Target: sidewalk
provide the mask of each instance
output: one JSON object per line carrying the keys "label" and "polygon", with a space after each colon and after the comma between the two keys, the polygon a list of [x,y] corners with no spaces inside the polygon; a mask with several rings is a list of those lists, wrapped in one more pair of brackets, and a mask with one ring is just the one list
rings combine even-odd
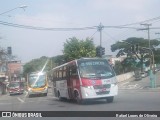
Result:
{"label": "sidewalk", "polygon": [[155,76],[155,84],[152,80],[154,79],[150,79],[150,76],[146,77],[147,78],[142,78],[142,80],[140,80],[140,84],[143,85],[143,89],[160,89],[160,71],[156,73]]}
{"label": "sidewalk", "polygon": [[160,71],[156,73],[156,77],[155,88],[152,88],[152,86],[154,87],[152,83],[151,82],[153,81],[151,81],[149,76],[146,77],[141,79],[142,80],[135,80],[135,78],[133,77],[129,79],[118,83],[119,89],[122,90],[130,90],[128,89],[133,90],[139,90],[143,91],[143,90],[147,91],[145,90],[154,91],[158,91],[159,93],[160,89]]}

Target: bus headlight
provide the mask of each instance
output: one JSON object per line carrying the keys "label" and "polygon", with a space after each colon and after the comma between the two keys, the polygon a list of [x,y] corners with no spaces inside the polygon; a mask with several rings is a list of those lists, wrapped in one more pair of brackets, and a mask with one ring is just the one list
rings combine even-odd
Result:
{"label": "bus headlight", "polygon": [[44,91],[47,91],[48,89],[48,87],[46,87],[45,86]]}
{"label": "bus headlight", "polygon": [[92,86],[84,86],[82,87],[92,89]]}
{"label": "bus headlight", "polygon": [[30,88],[28,88],[28,91],[31,92],[33,90]]}

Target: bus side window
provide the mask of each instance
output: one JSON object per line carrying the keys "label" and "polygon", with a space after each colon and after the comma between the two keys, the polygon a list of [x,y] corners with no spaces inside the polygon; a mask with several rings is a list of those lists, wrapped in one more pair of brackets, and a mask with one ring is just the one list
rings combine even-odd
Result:
{"label": "bus side window", "polygon": [[64,66],[63,69],[63,79],[66,79],[66,73],[67,75],[66,70],[66,66]]}
{"label": "bus side window", "polygon": [[72,66],[70,70],[70,72],[71,74],[69,75],[73,76],[77,76],[78,75],[77,72],[77,67],[76,66]]}

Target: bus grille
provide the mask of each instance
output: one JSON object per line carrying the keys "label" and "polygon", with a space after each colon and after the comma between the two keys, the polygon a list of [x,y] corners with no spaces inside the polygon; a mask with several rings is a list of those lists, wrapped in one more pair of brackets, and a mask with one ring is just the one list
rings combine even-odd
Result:
{"label": "bus grille", "polygon": [[[109,94],[110,90],[102,90],[105,89],[110,89],[111,85],[112,84],[107,84],[105,85],[97,85],[93,86],[96,91],[96,94],[99,95]],[[97,92],[97,90],[98,90],[98,91]]]}
{"label": "bus grille", "polygon": [[110,91],[104,91],[100,92],[96,92],[97,95],[100,95],[109,94]]}
{"label": "bus grille", "polygon": [[110,88],[111,86],[111,84],[107,84],[105,85],[98,85],[92,86],[95,88],[93,89],[97,89]]}

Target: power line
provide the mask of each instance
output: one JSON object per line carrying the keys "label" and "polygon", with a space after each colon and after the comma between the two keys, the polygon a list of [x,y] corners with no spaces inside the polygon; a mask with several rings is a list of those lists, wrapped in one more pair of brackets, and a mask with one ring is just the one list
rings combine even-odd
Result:
{"label": "power line", "polygon": [[98,31],[94,32],[90,38],[91,38],[99,31],[97,30]]}
{"label": "power line", "polygon": [[121,28],[132,29],[139,29],[139,27],[131,27],[119,26],[102,26],[105,28],[116,28],[123,29]]}
{"label": "power line", "polygon": [[71,31],[75,30],[73,31],[78,30],[85,30],[96,29],[96,27],[92,26],[94,27],[89,27],[75,28],[52,28],[40,27],[30,26],[17,24],[11,23],[0,21],[0,24],[3,25],[15,27],[20,28],[31,29],[38,30],[42,30],[55,31]]}
{"label": "power line", "polygon": [[103,33],[104,33],[109,37],[112,39],[117,41],[118,40],[106,32],[104,30]]}
{"label": "power line", "polygon": [[120,27],[133,25],[144,23],[153,21],[158,20],[160,19],[160,16],[146,20],[138,22],[128,24],[120,25],[118,26]]}
{"label": "power line", "polygon": [[[55,31],[74,31],[85,30],[96,29],[100,26],[83,27],[79,28],[54,28],[40,27],[30,26],[18,24],[12,23],[1,21],[0,22],[1,26],[2,25],[14,27],[27,29],[40,30]],[[103,28],[110,28],[125,29],[123,28],[128,29],[140,29],[140,27],[127,27],[127,26],[141,23],[149,21],[157,20],[160,19],[160,17],[155,17],[157,18],[154,18],[143,21],[135,23],[128,24],[116,26],[103,26]],[[160,29],[160,27],[151,27],[153,28],[149,28],[152,29]]]}

